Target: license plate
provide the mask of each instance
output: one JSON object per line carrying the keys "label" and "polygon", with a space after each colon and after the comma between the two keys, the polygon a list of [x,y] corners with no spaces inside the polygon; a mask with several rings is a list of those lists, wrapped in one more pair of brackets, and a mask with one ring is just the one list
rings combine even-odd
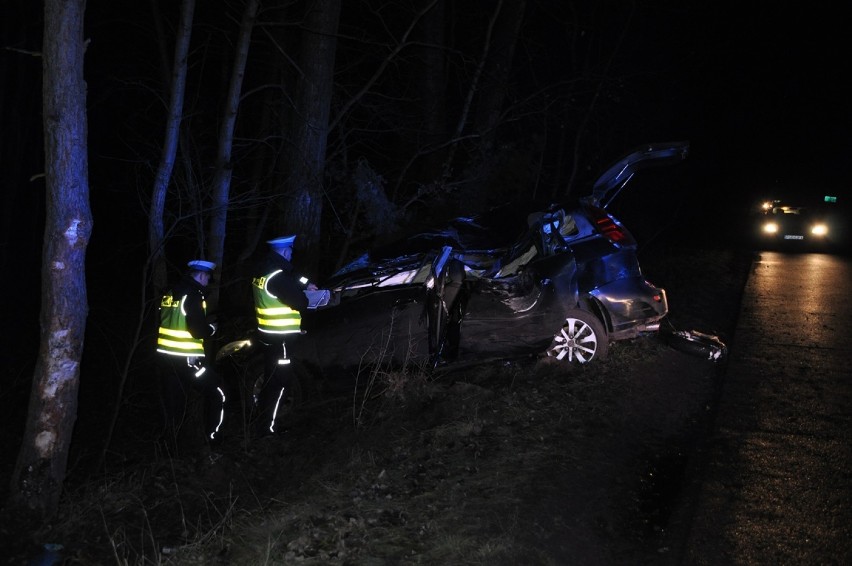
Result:
{"label": "license plate", "polygon": [[801,235],[786,235],[785,234],[784,239],[789,240],[803,240],[805,236]]}

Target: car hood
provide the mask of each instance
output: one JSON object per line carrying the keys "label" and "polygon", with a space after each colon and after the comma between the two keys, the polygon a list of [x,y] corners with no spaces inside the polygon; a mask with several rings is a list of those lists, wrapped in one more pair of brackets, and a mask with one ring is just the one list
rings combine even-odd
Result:
{"label": "car hood", "polygon": [[682,161],[687,157],[690,142],[682,141],[671,142],[653,143],[640,146],[630,151],[610,165],[598,179],[593,186],[592,195],[583,200],[605,209],[618,193],[638,170],[653,167],[672,164]]}

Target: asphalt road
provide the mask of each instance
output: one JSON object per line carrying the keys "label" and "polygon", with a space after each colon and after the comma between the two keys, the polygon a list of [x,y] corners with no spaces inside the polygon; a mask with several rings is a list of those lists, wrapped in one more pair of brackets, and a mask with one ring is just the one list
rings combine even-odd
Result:
{"label": "asphalt road", "polygon": [[670,554],[666,562],[687,565],[736,565],[740,564],[803,565],[852,564],[852,344],[852,258],[826,254],[761,252],[755,261],[744,292],[741,313],[729,351],[729,359],[721,389],[713,430],[699,457],[694,486],[680,516],[684,545]]}

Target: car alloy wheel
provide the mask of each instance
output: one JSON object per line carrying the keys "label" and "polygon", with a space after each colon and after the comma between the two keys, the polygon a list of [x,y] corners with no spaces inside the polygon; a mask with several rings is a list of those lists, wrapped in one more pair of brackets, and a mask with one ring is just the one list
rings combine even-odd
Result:
{"label": "car alloy wheel", "polygon": [[591,312],[575,309],[568,312],[562,327],[554,337],[553,341],[546,352],[548,356],[564,362],[582,364],[587,363],[595,359],[604,359],[608,349],[608,338],[600,321]]}

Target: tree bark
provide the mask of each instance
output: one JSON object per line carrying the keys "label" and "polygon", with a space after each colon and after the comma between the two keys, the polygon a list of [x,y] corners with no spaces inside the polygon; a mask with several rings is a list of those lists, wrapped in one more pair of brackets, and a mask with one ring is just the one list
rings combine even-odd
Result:
{"label": "tree bark", "polygon": [[220,267],[215,273],[209,300],[210,309],[215,310],[219,300],[219,277],[222,272],[227,215],[233,166],[232,161],[233,138],[252,32],[259,5],[259,0],[248,0],[243,14],[233,67],[219,134],[216,167],[212,184],[213,199],[208,238],[208,258]]}
{"label": "tree bark", "polygon": [[[324,174],[335,61],[336,37],[341,6],[340,0],[316,0],[308,3],[300,50],[300,67],[303,73],[297,84],[296,105],[291,130],[283,135],[291,140],[289,165],[285,186],[285,205],[282,221],[276,229],[296,233],[300,236],[296,241],[297,250],[318,250],[321,224]],[[314,256],[297,259],[310,272],[316,272],[318,261]]]}
{"label": "tree bark", "polygon": [[47,195],[42,264],[40,335],[39,353],[34,373],[24,436],[11,480],[8,507],[27,521],[43,522],[55,514],[62,491],[73,428],[76,420],[81,360],[88,309],[85,272],[85,255],[92,229],[92,219],[89,202],[87,146],[86,87],[83,76],[85,45],[83,35],[85,0],[46,0],[43,51],[43,120]]}
{"label": "tree bark", "polygon": [[171,94],[162,152],[152,191],[148,229],[149,249],[155,294],[159,293],[168,284],[168,277],[163,246],[165,237],[164,222],[164,215],[166,195],[171,179],[177,150],[186,86],[187,62],[196,0],[183,0],[180,23],[177,34],[172,74]]}

